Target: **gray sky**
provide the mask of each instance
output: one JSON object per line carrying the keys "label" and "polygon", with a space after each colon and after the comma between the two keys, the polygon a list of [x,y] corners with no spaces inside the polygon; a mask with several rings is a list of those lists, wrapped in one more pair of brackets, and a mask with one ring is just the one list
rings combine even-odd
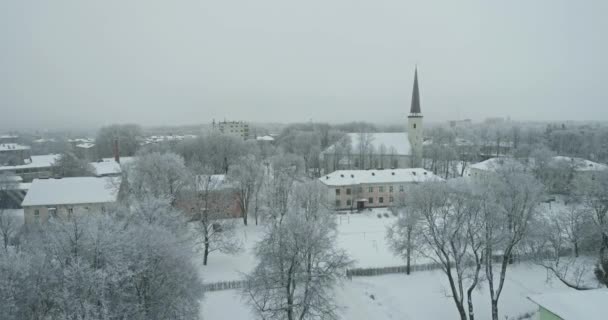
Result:
{"label": "gray sky", "polygon": [[395,122],[409,111],[414,64],[419,65],[422,110],[427,121],[505,116],[520,120],[608,120],[608,1],[535,0],[495,1],[315,0],[298,1],[284,0],[140,0],[68,1],[0,0],[0,129],[96,126],[116,122],[135,122],[145,125],[169,125],[203,123],[216,119],[293,122],[310,120],[336,122],[356,121]]}

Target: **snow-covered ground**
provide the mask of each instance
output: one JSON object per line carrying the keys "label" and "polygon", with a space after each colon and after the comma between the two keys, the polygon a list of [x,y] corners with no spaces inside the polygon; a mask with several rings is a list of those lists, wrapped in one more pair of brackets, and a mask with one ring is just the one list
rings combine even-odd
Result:
{"label": "snow-covered ground", "polygon": [[[453,302],[447,294],[449,288],[444,275],[440,271],[414,272],[409,276],[400,274],[371,277],[354,277],[352,281],[346,280],[342,286],[336,289],[336,301],[342,309],[342,319],[356,320],[371,319],[379,320],[412,319],[459,319]],[[527,295],[570,290],[558,282],[546,282],[546,272],[543,268],[526,264],[519,264],[509,268],[504,289],[500,299],[499,311],[502,319],[506,317],[512,318],[537,310],[537,306],[527,299]],[[207,292],[200,312],[205,320],[232,319],[255,319],[254,314],[242,299],[238,290]],[[475,293],[474,300],[477,319],[490,319],[490,306],[487,285],[484,281]]]}
{"label": "snow-covered ground", "polygon": [[[404,260],[390,251],[385,239],[387,226],[395,222],[395,217],[386,209],[379,208],[359,214],[336,214],[338,226],[338,245],[348,252],[351,258],[355,260],[355,267],[380,267],[404,265]],[[210,254],[207,267],[202,265],[202,253],[198,258],[203,278],[206,283],[221,281],[239,280],[243,274],[250,271],[255,265],[256,261],[253,253],[253,249],[256,243],[262,237],[264,227],[252,225],[247,226],[239,225],[237,232],[243,244],[243,251],[235,255],[229,255],[218,252],[214,252]]]}

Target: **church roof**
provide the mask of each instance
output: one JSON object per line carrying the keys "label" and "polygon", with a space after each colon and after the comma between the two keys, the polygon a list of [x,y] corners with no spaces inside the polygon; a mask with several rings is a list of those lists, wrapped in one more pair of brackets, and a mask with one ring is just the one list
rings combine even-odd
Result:
{"label": "church roof", "polygon": [[[405,155],[411,155],[411,148],[408,137],[408,134],[404,132],[379,132],[377,133],[348,133],[347,136],[351,143],[351,153],[356,154],[359,149],[359,144],[362,139],[369,139],[369,144],[373,149],[373,154],[379,154],[384,145],[384,154]],[[327,153],[334,152],[335,144],[324,151]]]}
{"label": "church roof", "polygon": [[420,99],[418,81],[417,72],[417,68],[416,68],[412,95],[411,106],[410,114],[419,114],[421,113],[420,104]]}

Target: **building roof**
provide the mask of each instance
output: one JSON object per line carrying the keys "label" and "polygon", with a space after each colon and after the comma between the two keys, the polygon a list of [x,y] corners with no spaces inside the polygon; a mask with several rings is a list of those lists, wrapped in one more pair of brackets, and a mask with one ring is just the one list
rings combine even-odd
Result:
{"label": "building roof", "polygon": [[321,182],[329,186],[341,186],[363,184],[392,183],[407,183],[416,182],[439,181],[444,181],[442,179],[431,172],[421,168],[409,168],[407,169],[395,169],[373,170],[338,170],[319,178]]}
{"label": "building roof", "polygon": [[421,112],[420,103],[420,99],[418,81],[417,73],[417,69],[416,67],[415,72],[414,83],[413,88],[411,106],[410,114],[420,114]]}
{"label": "building roof", "polygon": [[107,161],[93,162],[90,163],[94,170],[94,174],[97,176],[101,176],[118,175],[122,173],[121,165],[112,159],[111,161]]}
{"label": "building roof", "polygon": [[525,166],[520,162],[515,159],[507,157],[499,157],[495,158],[491,158],[481,162],[473,164],[469,168],[486,171],[496,171],[501,168],[505,166],[509,166],[517,170],[524,170]]}
{"label": "building roof", "polygon": [[1,166],[0,171],[11,171],[23,169],[44,168],[49,168],[53,166],[55,162],[59,159],[61,155],[57,154],[51,154],[49,155],[45,155],[31,156],[31,162],[22,165],[8,166]]}
{"label": "building roof", "polygon": [[222,174],[217,174],[213,175],[197,175],[196,178],[197,187],[198,191],[203,191],[207,189],[210,190],[223,190],[232,188],[233,184],[226,179],[226,175]]}
{"label": "building roof", "polygon": [[8,151],[21,150],[28,150],[31,148],[28,146],[22,145],[15,143],[1,143],[0,146],[0,152]]}
{"label": "building roof", "polygon": [[571,290],[544,294],[532,295],[528,297],[534,303],[565,320],[601,320],[606,319],[605,305],[608,300],[608,289],[597,289],[595,290]]}
{"label": "building roof", "polygon": [[25,198],[22,203],[22,206],[55,205],[78,204],[101,203],[116,202],[120,178],[75,177],[72,178],[52,179],[34,179]]}
{"label": "building roof", "polygon": [[558,156],[554,156],[553,161],[554,165],[556,162],[563,161],[572,164],[575,171],[599,171],[608,170],[608,165],[580,158],[572,157]]}
{"label": "building roof", "polygon": [[82,144],[77,144],[76,147],[86,149],[92,148],[96,145],[93,143],[80,143]]}
{"label": "building roof", "polygon": [[[381,132],[379,133],[363,133],[370,135],[371,139],[370,143],[374,150],[374,154],[378,154],[383,144],[387,154],[391,154],[394,152],[395,155],[411,155],[411,148],[408,137],[408,134],[403,132]],[[347,134],[350,139],[352,148],[351,153],[356,154],[359,147],[361,133],[349,133]],[[332,152],[335,147],[335,144],[326,149],[326,153]]]}

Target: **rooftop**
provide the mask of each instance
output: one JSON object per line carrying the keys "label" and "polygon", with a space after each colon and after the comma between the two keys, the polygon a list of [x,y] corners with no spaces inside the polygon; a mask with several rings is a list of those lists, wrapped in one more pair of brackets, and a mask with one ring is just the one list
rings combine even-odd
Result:
{"label": "rooftop", "polygon": [[532,295],[527,298],[533,302],[564,320],[601,320],[606,319],[605,309],[605,305],[608,300],[608,289],[597,289],[595,290],[584,290],[580,291],[574,290],[544,294]]}
{"label": "rooftop", "polygon": [[116,162],[112,159],[111,161],[107,161],[93,162],[90,163],[94,170],[94,174],[97,176],[119,175],[122,171],[120,164]]}
{"label": "rooftop", "polygon": [[327,186],[341,186],[363,184],[388,183],[407,183],[416,182],[439,181],[444,181],[442,179],[431,172],[421,168],[411,168],[407,169],[395,169],[373,170],[341,170],[335,171],[328,175],[324,176],[318,179]]}
{"label": "rooftop", "polygon": [[51,154],[49,155],[45,155],[31,156],[31,162],[26,164],[21,165],[9,166],[1,166],[0,171],[11,171],[23,169],[44,168],[49,168],[53,166],[56,161],[61,156],[58,154]]}
{"label": "rooftop", "polygon": [[[383,145],[386,153],[384,154],[407,155],[411,155],[411,148],[409,143],[408,134],[404,132],[381,132],[379,133],[364,133],[370,137],[370,144],[373,148],[374,153],[378,154]],[[352,148],[352,152],[356,152],[358,150],[362,135],[359,133],[348,133],[347,135],[350,139]],[[325,152],[332,152],[335,145],[328,147]]]}
{"label": "rooftop", "polygon": [[6,151],[21,150],[28,150],[31,148],[28,146],[22,145],[15,143],[4,143],[0,144],[0,152]]}
{"label": "rooftop", "polygon": [[92,148],[96,145],[93,143],[80,143],[82,144],[77,144],[76,147],[86,149]]}
{"label": "rooftop", "polygon": [[119,178],[78,177],[73,178],[51,179],[35,179],[32,183],[26,196],[22,203],[22,206],[54,205],[77,204],[102,203],[115,202],[117,198],[118,192]]}

